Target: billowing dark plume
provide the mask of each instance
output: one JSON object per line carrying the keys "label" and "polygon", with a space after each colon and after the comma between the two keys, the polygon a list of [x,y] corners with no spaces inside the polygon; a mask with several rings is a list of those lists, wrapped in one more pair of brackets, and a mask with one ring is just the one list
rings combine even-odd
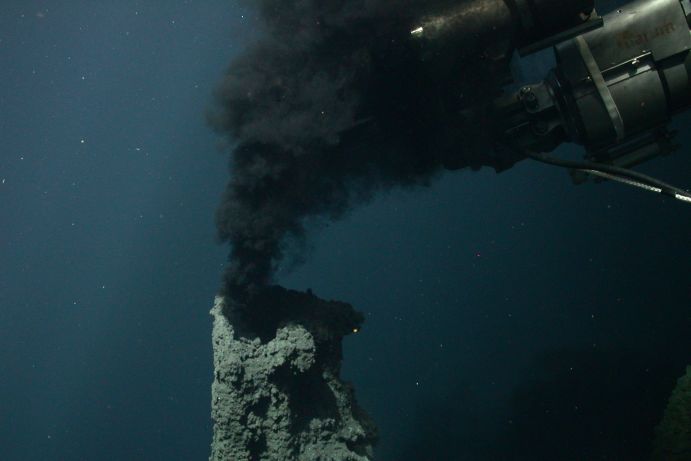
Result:
{"label": "billowing dark plume", "polygon": [[302,239],[306,217],[320,216],[334,219],[380,190],[398,186],[425,185],[443,168],[492,164],[481,149],[472,148],[476,127],[468,128],[459,111],[469,94],[482,94],[481,74],[455,62],[428,62],[410,40],[411,27],[422,13],[453,1],[395,0],[254,0],[254,4],[263,23],[261,38],[232,63],[217,92],[217,107],[210,117],[213,128],[233,142],[230,167],[232,176],[217,213],[219,238],[231,244],[232,252],[225,280],[225,290],[239,299],[271,281],[273,271],[284,255],[286,242]]}

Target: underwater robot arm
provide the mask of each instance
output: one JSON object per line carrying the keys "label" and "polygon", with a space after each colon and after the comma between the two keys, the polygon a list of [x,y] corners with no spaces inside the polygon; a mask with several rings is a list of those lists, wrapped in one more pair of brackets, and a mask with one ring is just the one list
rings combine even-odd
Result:
{"label": "underwater robot arm", "polygon": [[[410,34],[436,55],[462,49],[463,59],[493,61],[507,73],[504,83],[511,84],[510,61],[514,55],[525,56],[549,47],[554,47],[556,65],[542,82],[524,85],[489,102],[479,102],[483,114],[491,113],[488,129],[497,158],[496,168],[500,171],[525,158],[531,158],[571,169],[574,182],[580,183],[593,176],[616,180],[691,202],[690,194],[627,169],[652,158],[670,153],[679,147],[673,141],[674,133],[667,128],[672,117],[691,108],[691,0],[635,0],[602,17],[597,14],[592,0],[476,0],[462,3],[438,15],[429,15]],[[566,141],[584,146],[586,154],[583,162],[562,161],[547,154]]]}

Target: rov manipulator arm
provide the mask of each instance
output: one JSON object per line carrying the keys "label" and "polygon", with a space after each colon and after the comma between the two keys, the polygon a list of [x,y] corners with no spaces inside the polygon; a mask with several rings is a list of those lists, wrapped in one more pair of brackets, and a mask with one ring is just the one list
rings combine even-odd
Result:
{"label": "rov manipulator arm", "polygon": [[[514,159],[525,157],[571,169],[574,181],[579,184],[591,176],[615,180],[651,191],[665,194],[690,203],[691,194],[629,169],[633,166],[658,156],[668,154],[677,148],[672,139],[675,134],[666,126],[674,115],[691,108],[691,30],[691,0],[636,0],[602,17],[591,15],[583,24],[599,19],[597,28],[562,39],[567,31],[552,37],[557,65],[542,82],[522,86],[518,91],[495,99],[493,107],[499,125],[495,127],[497,150]],[[564,142],[572,142],[584,146],[586,153],[584,162],[564,160],[546,154]],[[523,56],[540,48],[540,43],[523,50]]]}

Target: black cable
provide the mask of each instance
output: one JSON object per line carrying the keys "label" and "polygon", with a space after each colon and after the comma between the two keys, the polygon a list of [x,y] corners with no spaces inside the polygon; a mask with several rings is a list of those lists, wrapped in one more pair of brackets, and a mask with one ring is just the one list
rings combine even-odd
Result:
{"label": "black cable", "polygon": [[629,169],[601,163],[586,161],[576,161],[563,159],[555,157],[542,153],[537,153],[526,151],[523,153],[530,158],[540,162],[565,168],[585,171],[590,170],[603,172],[616,177],[620,177],[639,182],[647,186],[659,189],[662,194],[676,198],[680,197],[691,198],[691,194],[688,192],[652,177]]}

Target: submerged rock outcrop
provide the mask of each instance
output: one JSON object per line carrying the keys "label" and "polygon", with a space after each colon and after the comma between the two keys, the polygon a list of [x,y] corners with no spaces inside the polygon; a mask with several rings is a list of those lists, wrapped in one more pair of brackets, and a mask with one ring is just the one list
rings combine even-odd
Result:
{"label": "submerged rock outcrop", "polygon": [[691,461],[691,365],[686,370],[686,375],[680,378],[670,398],[661,423],[657,426],[653,461]]}
{"label": "submerged rock outcrop", "polygon": [[370,461],[376,439],[376,427],[364,411],[357,405],[352,387],[340,379],[343,336],[359,331],[363,318],[349,304],[323,301],[310,293],[300,293],[277,287],[271,287],[253,301],[254,312],[264,312],[263,316],[250,322],[234,315],[236,306],[227,298],[217,297],[211,312],[213,319],[214,380],[212,386],[212,416],[214,427],[210,461]]}

